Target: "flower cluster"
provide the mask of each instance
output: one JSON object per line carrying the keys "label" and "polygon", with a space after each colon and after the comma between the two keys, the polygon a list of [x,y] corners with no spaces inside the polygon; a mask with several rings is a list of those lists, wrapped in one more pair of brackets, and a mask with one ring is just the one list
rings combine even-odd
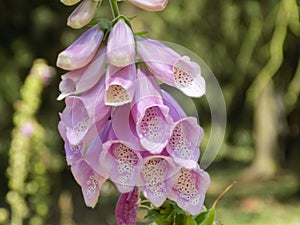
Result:
{"label": "flower cluster", "polygon": [[[187,116],[176,100],[168,93],[159,87],[157,79],[178,89],[188,96],[193,97],[201,97],[205,92],[205,83],[198,64],[192,61],[186,56],[182,56],[170,48],[158,41],[135,36],[126,20],[119,18],[106,35],[98,24],[90,28],[85,32],[72,44],[58,55],[57,66],[70,72],[63,75],[59,86],[61,93],[57,99],[65,99],[66,107],[60,115],[61,120],[58,127],[65,144],[66,159],[77,182],[81,186],[86,206],[94,207],[98,200],[101,187],[108,178],[112,181],[121,194],[116,210],[116,217],[119,224],[135,224],[138,197],[138,189],[156,207],[161,206],[167,198],[176,202],[179,207],[193,215],[200,213],[206,192],[210,182],[208,174],[199,167],[198,162],[200,154],[199,147],[203,134],[203,130],[198,124],[196,118]],[[130,1],[138,5],[142,3],[147,1]],[[103,37],[108,35],[107,41],[103,41]],[[167,1],[155,1],[159,4]]]}

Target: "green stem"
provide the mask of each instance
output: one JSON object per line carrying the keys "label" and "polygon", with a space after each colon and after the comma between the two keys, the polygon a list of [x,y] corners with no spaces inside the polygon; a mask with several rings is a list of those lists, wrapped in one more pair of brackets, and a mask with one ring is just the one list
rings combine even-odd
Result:
{"label": "green stem", "polygon": [[114,18],[118,17],[120,15],[118,6],[117,1],[118,0],[109,0],[112,13]]}

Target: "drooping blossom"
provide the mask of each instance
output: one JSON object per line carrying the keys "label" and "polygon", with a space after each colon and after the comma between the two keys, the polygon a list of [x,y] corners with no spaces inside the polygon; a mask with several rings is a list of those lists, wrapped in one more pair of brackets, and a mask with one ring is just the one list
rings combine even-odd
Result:
{"label": "drooping blossom", "polygon": [[112,65],[108,65],[106,76],[105,103],[106,105],[117,106],[123,105],[132,101],[134,94],[135,90],[136,70],[135,64],[132,64],[125,67],[119,68],[121,67],[116,67]]}
{"label": "drooping blossom", "polygon": [[139,69],[137,77],[136,89],[131,111],[132,117],[136,125],[136,132],[139,138],[141,145],[147,150],[153,154],[159,154],[167,144],[169,138],[171,134],[171,129],[173,122],[169,114],[169,109],[163,102],[160,89],[155,79],[151,76],[145,71]]}
{"label": "drooping blossom", "polygon": [[86,206],[94,207],[98,201],[99,196],[101,188],[107,178],[105,174],[101,174],[99,168],[99,163],[98,159],[100,154],[102,150],[102,144],[100,138],[96,137],[90,146],[85,154],[81,153],[82,155],[81,159],[77,161],[71,165],[71,171],[74,177],[77,182],[81,187]]}
{"label": "drooping blossom", "polygon": [[83,0],[75,9],[68,18],[67,23],[67,25],[73,28],[78,29],[83,27],[89,23],[93,18],[95,14],[100,1],[98,0]]}
{"label": "drooping blossom", "polygon": [[99,159],[100,165],[101,170],[106,172],[111,180],[116,186],[118,190],[122,193],[131,192],[137,184],[137,178],[139,175],[143,165],[143,159],[139,152],[131,148],[129,143],[120,140],[116,137],[112,126],[108,126],[106,130],[107,133],[105,138],[102,138],[104,142],[102,151]]}
{"label": "drooping blossom", "polygon": [[71,70],[78,69],[86,65],[92,60],[98,49],[101,43],[103,36],[103,32],[97,24],[86,31],[74,42],[66,49],[59,54],[57,60],[56,65],[61,68],[67,70]]}
{"label": "drooping blossom", "polygon": [[110,113],[111,107],[104,105],[104,79],[101,79],[96,86],[80,96],[68,96],[65,101],[66,103],[66,107],[62,113],[60,114],[61,120],[66,128],[66,137],[70,144],[75,145],[79,144],[84,138],[91,139],[102,131],[107,123]]}
{"label": "drooping blossom", "polygon": [[59,85],[59,89],[61,93],[56,99],[61,100],[70,95],[77,95],[87,91],[97,84],[100,79],[104,74],[105,63],[106,58],[105,56],[106,48],[101,46],[100,48],[90,63],[82,68],[70,71],[60,77],[62,80]]}
{"label": "drooping blossom", "polygon": [[205,194],[208,188],[210,183],[210,179],[208,173],[201,169],[197,163],[197,167],[192,169],[181,168],[180,171],[179,176],[176,182],[172,187],[170,192],[168,198],[174,201],[184,210],[192,215],[196,215],[200,213],[202,208],[203,203],[205,198]]}
{"label": "drooping blossom", "polygon": [[189,57],[185,56],[181,56],[176,52],[170,48],[158,41],[150,39],[144,39],[140,38],[137,42],[137,47],[138,53],[149,69],[151,73],[163,82],[169,85],[177,88],[181,91],[188,96],[193,97],[201,97],[205,92],[205,83],[204,79],[201,74],[200,66],[196,63],[191,61]]}
{"label": "drooping blossom", "polygon": [[131,29],[123,20],[124,19],[120,19],[114,26],[111,31],[109,35],[107,46],[107,54],[108,62],[113,65],[118,67],[122,67],[136,63],[135,62],[135,42],[132,30]]}
{"label": "drooping blossom", "polygon": [[168,152],[173,158],[175,162],[181,166],[186,168],[191,169],[196,167],[199,159],[200,153],[199,149],[201,140],[203,136],[203,129],[199,126],[196,118],[187,116],[179,104],[170,94],[165,91],[162,91],[162,95],[164,99],[164,104],[168,106],[170,110],[170,114],[174,121],[175,122],[172,130],[172,134],[169,140],[168,144],[166,148]]}
{"label": "drooping blossom", "polygon": [[174,163],[171,157],[169,157],[158,155],[155,155],[144,158],[144,164],[141,173],[139,181],[140,188],[144,196],[151,201],[152,204],[157,207],[161,206],[166,199],[172,187],[175,183],[177,179],[178,169]]}
{"label": "drooping blossom", "polygon": [[138,203],[139,199],[139,195],[138,188],[136,187],[130,192],[121,194],[116,205],[115,212],[116,219],[117,221],[117,225],[134,225],[136,224],[138,209],[139,204]]}
{"label": "drooping blossom", "polygon": [[137,5],[136,6],[148,11],[161,11],[167,6],[168,2],[168,0],[129,0],[127,1],[135,5]]}

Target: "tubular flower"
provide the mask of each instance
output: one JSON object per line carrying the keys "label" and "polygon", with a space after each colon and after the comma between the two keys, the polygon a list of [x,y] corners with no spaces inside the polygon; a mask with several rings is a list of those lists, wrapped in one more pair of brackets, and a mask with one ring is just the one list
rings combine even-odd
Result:
{"label": "tubular flower", "polygon": [[103,37],[103,33],[101,29],[100,29],[98,25],[96,25],[86,31],[74,42],[66,49],[59,54],[57,60],[56,65],[61,68],[67,70],[71,70],[78,69],[86,65],[92,60],[98,49],[101,43]]}
{"label": "tubular flower", "polygon": [[100,193],[101,187],[106,180],[106,177],[99,173],[99,161],[97,160],[102,149],[101,141],[97,136],[89,148],[84,156],[82,156],[82,159],[75,163],[71,165],[71,170],[74,177],[77,182],[81,187],[85,202],[86,205],[90,207],[94,207],[98,200]]}
{"label": "tubular flower", "polygon": [[173,158],[176,163],[185,168],[189,169],[196,168],[198,160],[200,156],[200,152],[199,149],[201,140],[203,136],[203,130],[198,124],[196,118],[192,117],[187,117],[185,113],[182,109],[178,103],[168,92],[162,91],[162,95],[164,99],[164,103],[169,107],[171,116],[175,122],[172,130],[172,134],[169,140],[168,144],[166,148],[168,152]]}
{"label": "tubular flower", "polygon": [[121,68],[110,65],[108,67],[106,75],[106,81],[105,100],[105,104],[108,105],[114,106],[118,106],[131,102],[133,98],[135,90],[135,85],[134,85],[136,78],[136,69],[135,64],[132,64],[125,67]]}
{"label": "tubular flower", "polygon": [[115,25],[112,29],[109,36],[107,46],[107,54],[108,62],[113,65],[119,67],[123,67],[135,63],[135,43],[133,33],[130,27],[121,19]]}
{"label": "tubular flower", "polygon": [[78,29],[83,27],[89,23],[93,18],[96,12],[97,6],[98,8],[99,1],[91,0],[83,0],[76,8],[71,14],[68,18],[67,23],[67,25],[73,28]]}
{"label": "tubular flower", "polygon": [[136,224],[138,209],[139,204],[138,206],[139,197],[138,188],[136,187],[130,192],[126,193],[122,193],[119,198],[116,207],[115,212],[117,223],[117,225],[134,225]]}
{"label": "tubular flower", "polygon": [[73,95],[80,94],[89,90],[98,83],[103,74],[103,72],[105,65],[105,52],[106,48],[105,47],[101,47],[98,52],[95,56],[94,58],[89,64],[82,68],[70,71],[65,74],[61,76],[62,80],[59,85],[59,89],[61,92],[57,99],[61,100],[70,95]]}
{"label": "tubular flower", "polygon": [[157,207],[161,206],[166,199],[172,187],[175,183],[177,178],[176,174],[178,174],[178,170],[173,161],[171,157],[161,156],[151,156],[144,158],[144,163],[139,181],[140,188],[146,198],[150,200],[153,205]]}
{"label": "tubular flower", "polygon": [[167,144],[171,133],[172,120],[169,114],[169,108],[165,105],[164,105],[159,86],[157,84],[154,78],[145,72],[139,69],[137,79],[135,96],[132,104],[132,108],[131,113],[134,120],[136,124],[136,132],[140,140],[141,145],[152,154],[159,154]]}
{"label": "tubular flower", "polygon": [[193,97],[201,97],[205,92],[205,83],[204,79],[201,75],[200,67],[197,63],[190,61],[189,57],[185,56],[181,56],[170,48],[163,44],[157,41],[149,39],[141,39],[141,37],[137,43],[137,47],[138,53],[146,64],[150,71],[155,76],[163,82],[169,85],[177,88],[181,91],[188,96]]}
{"label": "tubular flower", "polygon": [[[111,108],[105,105],[104,102],[103,79],[96,86],[87,92],[80,96],[70,96],[66,98],[66,107],[60,115],[62,122],[66,128],[66,137],[70,144],[75,145],[79,144],[84,138],[92,139],[92,138],[102,131],[107,123],[110,113]],[[87,134],[89,134],[89,138]]]}
{"label": "tubular flower", "polygon": [[128,0],[128,2],[129,2],[136,6],[148,11],[161,11],[167,6],[168,2],[168,0]]}
{"label": "tubular flower", "polygon": [[179,207],[188,212],[192,215],[196,215],[200,213],[204,200],[206,192],[208,188],[210,183],[210,179],[208,174],[204,171],[200,169],[199,165],[195,168],[190,170],[185,168],[181,168],[178,179],[171,189],[170,194],[169,192],[168,198],[169,198],[177,203]]}

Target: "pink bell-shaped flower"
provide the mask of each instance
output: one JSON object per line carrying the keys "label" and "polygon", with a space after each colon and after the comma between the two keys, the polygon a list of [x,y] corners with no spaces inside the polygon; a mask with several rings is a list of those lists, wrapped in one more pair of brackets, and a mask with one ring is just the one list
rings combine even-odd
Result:
{"label": "pink bell-shaped flower", "polygon": [[136,225],[137,216],[138,212],[139,204],[139,195],[138,188],[136,187],[130,192],[126,193],[122,193],[119,198],[115,209],[115,213],[117,224],[118,225]]}
{"label": "pink bell-shaped flower", "polygon": [[97,25],[96,25],[86,31],[74,42],[66,49],[59,54],[57,60],[56,65],[61,68],[67,70],[71,70],[78,69],[86,65],[92,60],[98,49],[101,43],[103,37],[103,33],[99,26]]}
{"label": "pink bell-shaped flower", "polygon": [[95,0],[83,0],[76,8],[71,14],[68,18],[67,23],[67,25],[73,28],[78,29],[83,27],[89,23],[93,18],[96,12],[97,6],[98,8],[99,1]]}
{"label": "pink bell-shaped flower", "polygon": [[140,189],[146,198],[150,200],[153,205],[157,207],[161,206],[168,196],[171,189],[175,183],[177,179],[178,169],[173,162],[172,158],[164,156],[159,155],[155,155],[144,158],[144,163],[139,182]]}
{"label": "pink bell-shaped flower", "polygon": [[135,63],[135,42],[132,30],[131,29],[121,18],[113,27],[109,35],[107,46],[107,56],[109,63],[115,66],[119,67],[123,67]]}
{"label": "pink bell-shaped flower", "polygon": [[61,100],[70,95],[77,95],[87,91],[97,84],[100,79],[104,74],[105,60],[105,56],[106,48],[101,46],[91,62],[87,65],[79,69],[74,70],[70,71],[60,77],[62,80],[59,85],[59,89],[62,93],[58,96],[57,100]]}
{"label": "pink bell-shaped flower", "polygon": [[135,64],[132,64],[122,68],[109,65],[107,70],[106,77],[105,103],[106,105],[117,106],[123,105],[132,101],[134,95],[135,89],[136,73],[136,69]]}
{"label": "pink bell-shaped flower", "polygon": [[201,97],[205,92],[205,81],[201,74],[200,66],[196,63],[191,61],[188,56],[181,56],[173,50],[165,45],[155,40],[147,39],[142,39],[140,38],[137,42],[137,47],[138,53],[149,69],[151,73],[163,82],[169,85],[177,88],[181,91],[188,96],[193,97]]}
{"label": "pink bell-shaped flower", "polygon": [[169,192],[168,198],[174,201],[184,210],[192,215],[196,215],[200,213],[202,208],[203,203],[205,198],[205,194],[208,188],[210,183],[210,179],[208,173],[199,168],[198,163],[196,168],[192,169],[181,168],[178,179],[171,189],[170,194]]}
{"label": "pink bell-shaped flower", "polygon": [[168,3],[168,0],[128,0],[128,2],[129,2],[136,6],[148,11],[161,11],[165,8]]}

